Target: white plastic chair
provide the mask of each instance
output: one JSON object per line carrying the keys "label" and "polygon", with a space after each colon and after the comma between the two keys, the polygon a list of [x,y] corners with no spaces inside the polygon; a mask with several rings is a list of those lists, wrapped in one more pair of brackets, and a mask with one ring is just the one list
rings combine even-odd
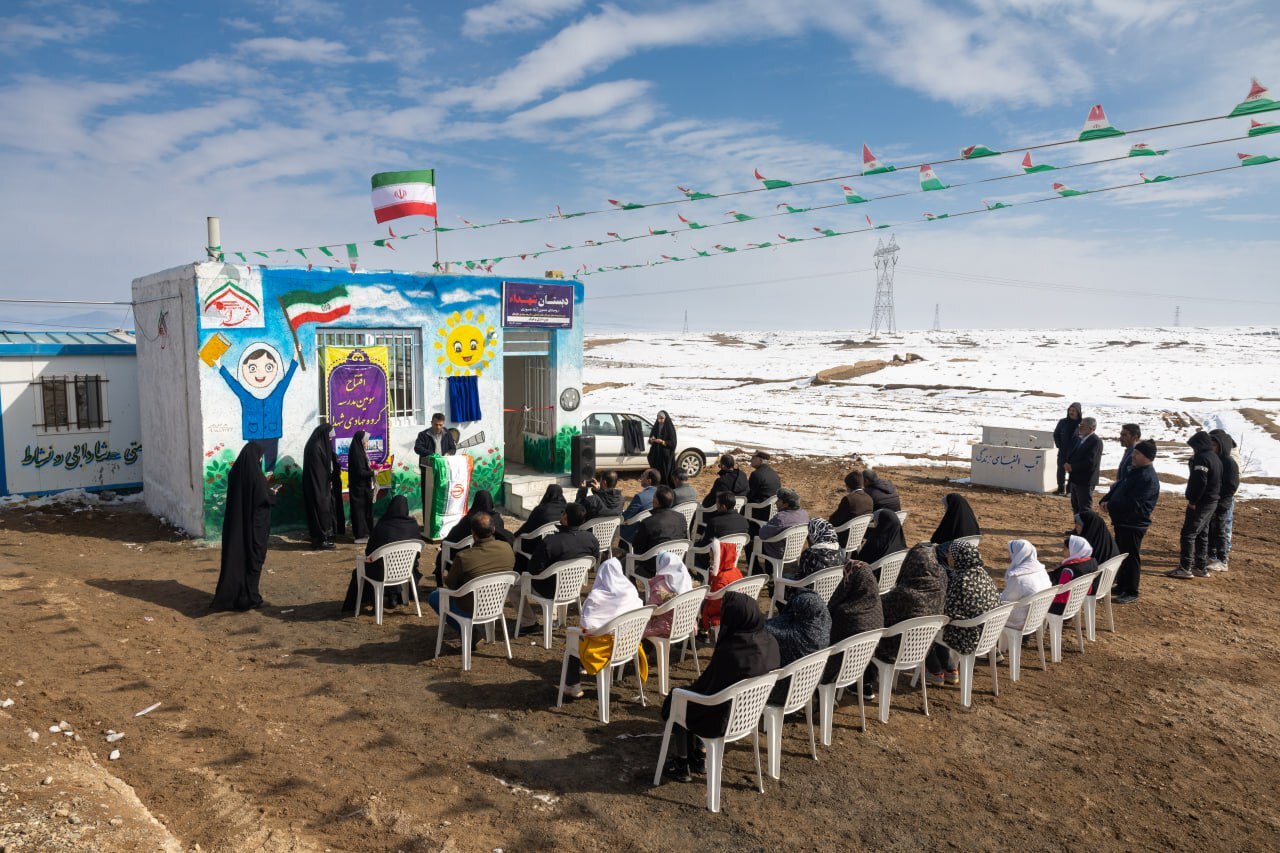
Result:
{"label": "white plastic chair", "polygon": [[[582,557],[554,563],[538,575],[520,574],[519,597],[514,635],[519,638],[526,599],[539,605],[542,613],[544,648],[551,649],[554,616],[562,610],[567,615],[569,604],[577,604],[581,609],[581,592],[589,572],[597,564],[593,557]],[[556,581],[555,593],[549,598],[540,595],[531,587],[534,581],[545,580],[554,577]]]}
{"label": "white plastic chair", "polygon": [[[360,614],[364,584],[369,583],[374,589],[375,622],[382,625],[383,609],[383,587],[408,585],[411,589],[418,617],[422,617],[413,570],[414,563],[421,553],[423,543],[416,541],[392,542],[379,548],[369,555],[358,554],[354,557],[357,577],[355,616]],[[383,580],[370,579],[365,574],[365,566],[380,559],[383,563]]]}
{"label": "white plastic chair", "polygon": [[890,663],[873,657],[872,661],[877,668],[879,679],[879,721],[887,724],[891,694],[898,671],[917,670],[921,685],[925,716],[929,716],[927,693],[927,681],[924,670],[924,662],[930,647],[949,618],[944,615],[934,615],[905,620],[884,630],[881,638],[900,637],[899,648],[894,662]]}
{"label": "white plastic chair", "polygon": [[450,542],[446,540],[441,540],[440,545],[442,577],[447,575],[454,555],[459,551],[465,550],[473,546],[474,542],[474,536],[468,536],[457,542]]}
{"label": "white plastic chair", "polygon": [[1098,582],[1095,593],[1087,596],[1083,608],[1084,612],[1086,636],[1089,641],[1096,641],[1096,618],[1098,603],[1105,603],[1110,632],[1115,633],[1114,613],[1112,601],[1112,587],[1119,569],[1129,554],[1123,553],[1099,565]]}
{"label": "white plastic chair", "polygon": [[600,546],[600,552],[596,559],[606,558],[611,554],[613,542],[621,525],[621,516],[602,516],[585,522],[578,528],[592,533],[595,537]]}
{"label": "white plastic chair", "polygon": [[708,697],[683,688],[673,690],[669,716],[666,724],[654,779],[655,786],[660,784],[673,727],[678,724],[687,728],[687,709],[690,704],[716,706],[726,702],[730,703],[728,723],[724,735],[717,738],[701,738],[707,748],[707,801],[710,812],[719,812],[724,753],[726,744],[752,736],[759,789],[763,794],[764,787],[759,748],[759,726],[767,698],[777,679],[776,672],[740,681]]}
{"label": "white plastic chair", "polygon": [[[502,572],[482,576],[468,582],[455,591],[443,587],[439,589],[440,621],[438,625],[435,658],[440,656],[447,620],[451,619],[457,623],[461,634],[462,658],[462,671],[469,671],[471,664],[471,640],[475,626],[485,626],[487,641],[492,642],[495,622],[501,626],[507,657],[512,658],[508,632],[503,614],[504,604],[512,586],[520,580],[517,572]],[[469,594],[473,596],[472,616],[466,616],[451,612],[451,599],[464,597]]]}
{"label": "white plastic chair", "polygon": [[960,537],[952,541],[952,544],[959,543],[969,544],[976,548],[980,546],[982,536],[980,535],[975,535]]}
{"label": "white plastic chair", "polygon": [[833,528],[837,535],[847,532],[846,545],[840,551],[841,560],[847,560],[849,554],[857,551],[860,547],[874,514],[865,514],[853,518],[843,524]]}
{"label": "white plastic chair", "polygon": [[869,566],[874,574],[878,572],[878,583],[880,595],[884,595],[894,588],[902,565],[909,552],[905,549],[886,555]]}
{"label": "white plastic chair", "polygon": [[532,557],[534,547],[532,543],[556,532],[558,528],[558,523],[552,522],[535,529],[515,538],[513,548],[516,554],[527,559]]}
{"label": "white plastic chair", "polygon": [[[993,695],[998,696],[997,644],[1016,603],[1010,602],[994,608],[977,617],[961,620],[952,619],[948,623],[948,627],[966,628],[981,628],[981,633],[974,652],[966,654],[957,652],[960,658],[960,680],[962,705],[967,708],[971,706],[973,679],[977,657],[987,656],[991,667]],[[939,644],[954,651],[944,640],[939,639]]]}
{"label": "white plastic chair", "polygon": [[[696,566],[695,556],[711,553],[709,544],[705,546],[692,546],[686,556],[686,566],[694,576],[700,578],[703,584],[709,584],[709,569],[704,569]],[[738,546],[738,554],[740,562],[750,540],[749,534],[744,533],[740,534],[730,534],[720,537],[721,544],[733,544]]]}
{"label": "white plastic chair", "polygon": [[1043,640],[1045,620],[1053,600],[1060,591],[1057,587],[1051,587],[1014,602],[1014,609],[1028,608],[1023,628],[1004,628],[1002,632],[1002,643],[1008,657],[1010,680],[1016,682],[1020,680],[1022,637],[1035,633],[1042,669],[1047,671]]}
{"label": "white plastic chair", "polygon": [[686,523],[686,528],[689,532],[690,538],[692,538],[692,532],[695,514],[700,507],[697,501],[687,501],[673,505],[672,510],[680,513],[685,517]]}
{"label": "white plastic chair", "polygon": [[909,512],[900,510],[895,513],[898,518],[900,525],[905,523],[905,522],[909,516]]}
{"label": "white plastic chair", "polygon": [[831,682],[819,684],[817,688],[820,702],[820,726],[823,746],[831,746],[834,710],[845,688],[853,686],[858,697],[861,730],[866,731],[866,723],[862,679],[874,653],[877,644],[884,632],[880,629],[857,634],[832,644],[828,649],[830,660],[840,660],[840,667]]}
{"label": "white plastic chair", "polygon": [[[707,601],[723,599],[728,592],[736,592],[747,596],[754,601],[758,601],[760,595],[768,581],[768,577],[764,575],[756,575],[738,579],[713,592],[709,592],[706,597]],[[711,633],[714,639],[718,640],[719,626],[712,627]]]}
{"label": "white plastic chair", "polygon": [[[742,504],[738,507],[738,511],[747,518],[753,529],[757,529],[775,516],[777,511],[777,499],[776,495],[759,502],[746,502],[744,497]],[[763,520],[758,519],[753,516],[753,512],[758,509],[768,509],[767,518]]]}
{"label": "white plastic chair", "polygon": [[[683,562],[686,555],[692,544],[689,539],[677,539],[655,545],[643,553],[638,554],[628,549],[624,557],[624,571],[627,577],[633,580],[637,579],[636,568],[637,563],[653,559],[660,553],[671,553]],[[648,578],[641,578],[645,583],[647,588]]]}
{"label": "white plastic chair", "polygon": [[[802,553],[808,534],[808,524],[790,526],[767,539],[762,539],[758,534],[753,538],[752,551],[752,562],[747,570],[753,574],[757,562],[763,561],[772,579],[776,582],[781,576],[785,566],[796,562]],[[770,557],[763,552],[763,545],[783,543],[783,552],[781,557]]]}
{"label": "white plastic chair", "polygon": [[[596,675],[598,695],[598,717],[601,723],[609,723],[610,694],[614,671],[637,659],[644,630],[655,608],[650,605],[619,615],[595,632],[591,636],[613,635],[613,644],[609,660]],[[576,625],[566,631],[566,645],[556,706],[562,707],[570,656],[578,653],[582,629]],[[638,678],[641,706],[646,705],[643,682]]]}
{"label": "white plastic chair", "polygon": [[1097,573],[1089,573],[1056,588],[1059,594],[1065,591],[1069,595],[1061,614],[1047,613],[1046,620],[1050,636],[1051,655],[1050,660],[1055,663],[1062,662],[1063,626],[1068,619],[1074,619],[1080,653],[1084,653],[1083,618],[1080,612],[1088,595],[1089,588],[1097,578]]}
{"label": "white plastic chair", "polygon": [[839,565],[819,571],[797,580],[791,580],[784,577],[775,581],[768,614],[769,618],[774,615],[777,605],[784,602],[788,589],[810,588],[821,597],[824,603],[828,603],[843,578],[843,566]]}
{"label": "white plastic chair", "polygon": [[782,734],[785,715],[804,708],[808,725],[812,757],[817,761],[817,755],[813,721],[813,698],[827,662],[830,649],[821,649],[774,671],[779,683],[789,678],[787,693],[781,705],[766,704],[763,714],[763,722],[766,735],[769,776],[776,780],[780,778],[780,765]]}
{"label": "white plastic chair", "polygon": [[670,630],[667,635],[648,636],[644,638],[654,646],[659,678],[659,692],[665,697],[669,692],[669,658],[672,647],[680,643],[682,661],[686,647],[692,651],[696,671],[700,674],[700,662],[697,655],[696,643],[691,642],[697,633],[698,619],[708,591],[707,586],[700,586],[672,598],[656,608],[652,614],[654,618],[670,613],[672,617]]}

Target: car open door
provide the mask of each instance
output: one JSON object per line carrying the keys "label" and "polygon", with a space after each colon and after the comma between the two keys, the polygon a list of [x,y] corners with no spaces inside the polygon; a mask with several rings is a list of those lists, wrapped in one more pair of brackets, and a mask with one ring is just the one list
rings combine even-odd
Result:
{"label": "car open door", "polygon": [[[620,425],[628,420],[640,423],[643,446],[639,455],[622,455],[619,463],[622,467],[643,469],[648,467],[647,455],[648,451],[648,438],[652,428],[652,423],[644,418],[630,413],[621,413],[617,415]],[[619,450],[621,454],[621,441]]]}

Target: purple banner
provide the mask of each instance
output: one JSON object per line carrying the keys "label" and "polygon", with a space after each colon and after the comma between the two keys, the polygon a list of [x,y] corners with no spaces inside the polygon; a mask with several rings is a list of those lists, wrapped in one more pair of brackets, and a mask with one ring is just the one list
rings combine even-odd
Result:
{"label": "purple banner", "polygon": [[573,285],[533,283],[503,282],[503,302],[502,325],[508,327],[573,328]]}
{"label": "purple banner", "polygon": [[364,430],[368,435],[368,457],[372,464],[382,463],[387,458],[389,445],[389,415],[387,403],[387,375],[382,367],[370,361],[364,351],[357,349],[350,353],[345,361],[333,367],[328,376],[328,395],[330,420],[334,427],[335,449],[342,469],[347,469],[347,457],[353,436],[357,431]]}

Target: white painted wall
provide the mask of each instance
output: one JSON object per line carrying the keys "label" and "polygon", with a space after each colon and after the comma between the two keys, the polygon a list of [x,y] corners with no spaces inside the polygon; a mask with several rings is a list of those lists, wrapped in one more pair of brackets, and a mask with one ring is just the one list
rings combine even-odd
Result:
{"label": "white painted wall", "polygon": [[[141,442],[135,356],[129,355],[0,356],[0,400],[3,404],[4,460],[7,488],[11,494],[32,494],[79,488],[98,489],[142,483],[143,479],[143,458],[130,443]],[[42,430],[35,425],[43,421],[40,386],[34,383],[40,376],[71,376],[76,375],[103,376],[107,381],[103,390],[104,416],[111,422],[98,429]],[[69,412],[74,420],[74,397],[72,393]],[[128,449],[132,463],[126,463],[124,455]]]}
{"label": "white painted wall", "polygon": [[[144,499],[149,510],[195,536],[203,536],[202,420],[198,379],[194,375],[193,354],[196,348],[195,265],[187,265],[140,278],[133,281],[134,314],[137,334],[137,382],[146,405],[141,411],[141,431],[149,462],[144,475]],[[162,316],[165,333],[160,333]]]}

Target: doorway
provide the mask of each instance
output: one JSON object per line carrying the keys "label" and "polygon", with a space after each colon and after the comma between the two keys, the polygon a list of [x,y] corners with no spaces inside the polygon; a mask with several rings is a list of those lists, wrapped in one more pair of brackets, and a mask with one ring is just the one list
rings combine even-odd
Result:
{"label": "doorway", "polygon": [[504,451],[507,462],[521,464],[543,471],[555,471],[555,409],[554,376],[551,364],[551,331],[545,330],[507,329],[504,336],[503,365],[504,387]]}

